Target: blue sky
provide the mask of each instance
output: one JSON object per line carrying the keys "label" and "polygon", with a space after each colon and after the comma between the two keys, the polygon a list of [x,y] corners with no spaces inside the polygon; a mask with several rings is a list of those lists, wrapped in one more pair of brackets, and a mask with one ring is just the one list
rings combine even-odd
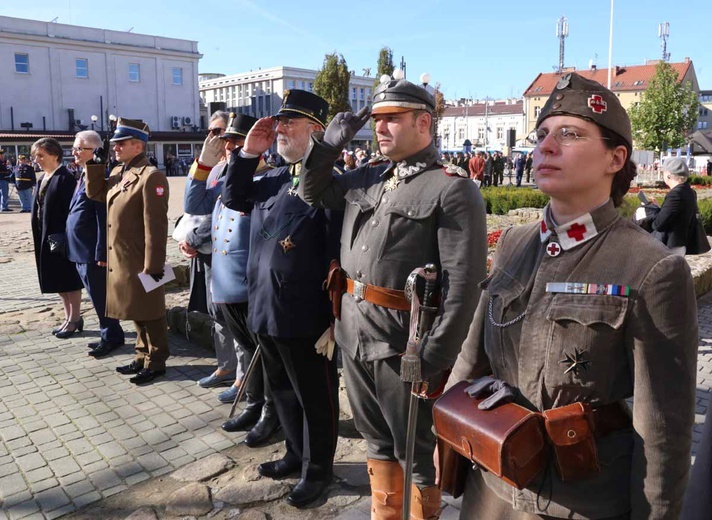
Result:
{"label": "blue sky", "polygon": [[[559,42],[555,35],[556,20],[563,15],[568,18],[569,36],[566,40],[565,65],[585,69],[592,58],[601,69],[608,66],[608,51],[610,0],[525,2],[521,0],[487,2],[456,0],[435,0],[428,2],[396,0],[359,0],[351,3],[316,0],[201,0],[197,2],[187,0],[127,2],[98,2],[94,0],[27,0],[23,2],[3,2],[2,15],[48,21],[58,16],[58,22],[134,32],[197,40],[202,57],[199,71],[234,73],[282,65],[319,69],[326,53],[336,51],[344,55],[350,69],[360,74],[369,66],[374,74],[379,49],[385,45],[393,49],[396,65],[404,55],[409,79],[416,80],[422,72],[430,72],[433,84],[439,82],[447,98],[520,96],[538,72],[550,72],[558,64]],[[659,22],[670,22],[668,46],[672,62],[692,58],[701,89],[712,89],[712,53],[703,51],[712,39],[712,3],[708,0],[687,0],[673,10],[668,0],[615,0],[613,65],[632,65],[660,57],[661,49],[657,31]]]}

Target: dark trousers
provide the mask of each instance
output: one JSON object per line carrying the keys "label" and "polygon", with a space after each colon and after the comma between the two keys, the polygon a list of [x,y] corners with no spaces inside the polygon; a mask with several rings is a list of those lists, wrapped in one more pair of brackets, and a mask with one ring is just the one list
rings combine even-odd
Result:
{"label": "dark trousers", "polygon": [[135,361],[142,364],[146,368],[154,370],[164,370],[166,361],[170,354],[168,345],[167,326],[167,321],[165,315],[159,319],[147,321],[134,321],[134,325],[136,329],[137,335],[135,347]]}
{"label": "dark trousers", "polygon": [[286,440],[287,459],[302,460],[302,478],[322,480],[331,475],[338,434],[339,405],[338,400],[338,379],[335,354],[331,361],[317,353],[314,346],[319,336],[303,338],[280,338],[258,334],[266,374]]}
{"label": "dark trousers", "polygon": [[114,346],[123,345],[125,341],[124,333],[118,319],[106,317],[105,313],[106,307],[106,267],[101,267],[94,263],[76,263],[76,268],[78,273],[94,307],[98,317],[100,325],[100,336],[103,341]]}
{"label": "dark trousers", "polygon": [[[402,381],[400,377],[400,357],[393,357],[381,360],[369,361],[355,360],[344,354],[342,359],[348,397],[351,405],[356,427],[367,442],[367,456],[371,459],[391,461],[398,461],[404,468],[406,459],[406,439],[411,385]],[[418,399],[418,414],[416,428],[413,473],[413,483],[422,488],[435,485],[435,470],[433,462],[433,454],[435,446],[435,437],[432,431],[432,400]]]}
{"label": "dark trousers", "polygon": [[[258,346],[258,337],[247,328],[247,320],[248,302],[240,303],[220,303],[216,304],[222,315],[229,331],[236,340],[238,345],[245,353],[244,357],[246,365],[244,371],[249,366]],[[262,403],[267,407],[272,408],[274,404],[262,360],[260,359],[256,364],[246,386],[246,391],[248,402],[255,403]]]}

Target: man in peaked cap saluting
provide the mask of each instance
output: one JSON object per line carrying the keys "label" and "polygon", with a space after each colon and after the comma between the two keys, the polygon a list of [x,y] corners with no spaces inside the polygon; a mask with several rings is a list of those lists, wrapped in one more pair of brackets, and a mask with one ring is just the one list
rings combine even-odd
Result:
{"label": "man in peaked cap saluting", "polygon": [[402,292],[411,271],[430,262],[435,263],[441,276],[442,297],[433,328],[421,344],[422,379],[436,382],[454,363],[474,312],[477,300],[477,283],[485,277],[486,239],[484,204],[479,192],[463,170],[455,166],[442,167],[432,135],[435,100],[426,89],[403,79],[383,82],[376,88],[371,114],[380,149],[389,162],[368,164],[341,176],[332,175],[331,166],[340,151],[369,119],[369,109],[337,115],[323,134],[313,134],[304,162],[300,192],[305,201],[317,207],[345,209],[341,251],[342,266],[349,281],[335,329],[336,340],[342,348],[347,389],[357,427],[368,443],[368,468],[372,492],[372,519],[400,518],[404,493],[411,494],[411,519],[438,518],[440,507],[440,491],[435,485],[435,469],[433,463],[432,400],[419,400],[412,489],[403,489],[407,418],[411,387],[400,379],[400,357],[406,349],[410,307]]}
{"label": "man in peaked cap saluting", "polygon": [[111,140],[119,165],[113,169],[109,177],[104,177],[109,150],[101,148],[95,150],[94,157],[87,162],[86,193],[93,200],[107,201],[107,296],[106,315],[113,318],[133,320],[137,333],[134,361],[128,365],[117,367],[118,372],[127,375],[135,375],[129,381],[135,384],[146,384],[165,373],[165,362],[169,356],[164,287],[159,287],[147,293],[137,275],[142,272],[150,275],[157,281],[162,279],[166,256],[167,218],[169,189],[165,175],[151,164],[145,154],[149,133],[148,125],[141,121],[119,118],[115,132]]}
{"label": "man in peaked cap saluting", "polygon": [[[281,459],[259,465],[258,472],[265,477],[280,478],[299,473],[301,478],[286,500],[290,505],[301,507],[317,499],[330,482],[338,432],[338,386],[335,356],[325,357],[315,351],[315,344],[330,327],[331,309],[323,284],[327,274],[330,260],[337,257],[342,215],[308,206],[297,195],[302,161],[311,133],[324,128],[329,104],[320,97],[303,90],[285,91],[281,108],[273,118],[261,118],[250,130],[241,149],[232,152],[223,192],[223,202],[231,210],[251,212],[250,249],[247,270],[248,294],[247,326],[258,336],[266,374],[286,440],[286,455]],[[268,171],[258,182],[252,179],[262,156],[276,140],[278,152],[288,164]]]}

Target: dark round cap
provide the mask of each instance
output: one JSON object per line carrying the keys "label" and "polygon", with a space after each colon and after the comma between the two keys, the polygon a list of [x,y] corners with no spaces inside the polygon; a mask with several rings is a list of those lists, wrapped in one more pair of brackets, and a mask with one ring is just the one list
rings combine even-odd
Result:
{"label": "dark round cap", "polygon": [[224,133],[219,139],[225,139],[230,137],[242,139],[246,137],[249,131],[257,121],[257,118],[244,114],[240,114],[230,113],[228,126]]}
{"label": "dark round cap", "polygon": [[380,114],[406,112],[416,110],[425,110],[432,113],[435,108],[435,98],[423,87],[414,84],[404,79],[385,81],[378,85],[374,92],[372,107],[372,114]]}
{"label": "dark round cap", "polygon": [[328,102],[319,96],[304,90],[293,89],[284,91],[282,106],[279,111],[274,117],[283,116],[299,117],[298,116],[306,117],[325,127],[329,110],[329,106]]}
{"label": "dark round cap", "polygon": [[614,93],[597,82],[585,78],[575,73],[565,73],[561,78],[543,108],[536,122],[537,129],[546,118],[558,115],[566,115],[578,117],[592,121],[600,126],[621,136],[632,149],[632,134],[629,116]]}

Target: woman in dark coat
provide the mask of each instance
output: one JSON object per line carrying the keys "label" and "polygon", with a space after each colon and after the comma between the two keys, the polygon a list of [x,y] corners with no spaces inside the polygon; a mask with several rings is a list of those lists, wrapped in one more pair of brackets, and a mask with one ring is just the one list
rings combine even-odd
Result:
{"label": "woman in dark coat", "polygon": [[70,204],[76,185],[76,179],[62,164],[63,151],[59,142],[51,138],[41,138],[32,145],[31,152],[35,160],[44,172],[38,180],[32,210],[31,222],[39,284],[42,293],[58,293],[64,305],[65,319],[61,327],[52,331],[58,338],[66,338],[83,329],[83,321],[80,315],[81,293],[82,283],[78,275],[74,264],[66,258],[65,253],[51,252],[47,237],[51,235],[65,233],[66,224]]}

